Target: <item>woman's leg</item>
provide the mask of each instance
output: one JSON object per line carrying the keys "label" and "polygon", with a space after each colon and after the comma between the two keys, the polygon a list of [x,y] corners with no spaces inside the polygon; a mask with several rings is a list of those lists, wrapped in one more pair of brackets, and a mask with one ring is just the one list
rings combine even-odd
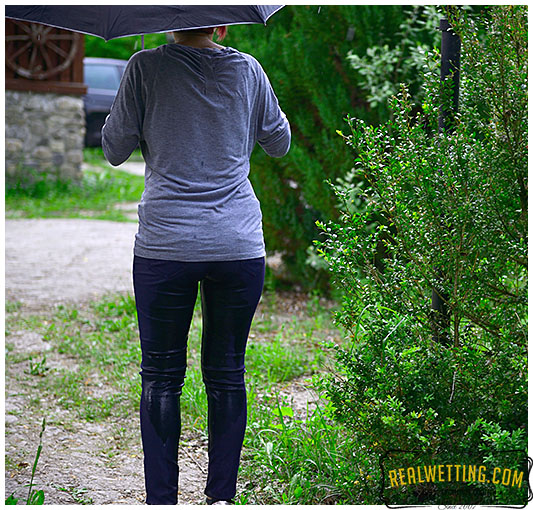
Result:
{"label": "woman's leg", "polygon": [[247,413],[246,392],[244,380],[245,366],[244,362],[247,339],[254,314],[261,295],[264,281],[265,259],[263,258],[226,262],[214,262],[210,264],[208,273],[201,283],[203,318],[202,351],[202,371],[208,400],[209,464],[207,484],[205,494],[210,498],[220,500],[229,500],[235,496],[237,475],[240,459],[240,454],[245,433]]}
{"label": "woman's leg", "polygon": [[180,397],[184,381],[186,368],[187,339],[197,294],[199,264],[157,260],[135,257],[133,275],[142,353],[141,375],[142,379],[142,389],[140,410],[141,418],[141,433],[143,445],[147,504],[176,504],[178,488],[178,444],[181,430],[180,411]]}

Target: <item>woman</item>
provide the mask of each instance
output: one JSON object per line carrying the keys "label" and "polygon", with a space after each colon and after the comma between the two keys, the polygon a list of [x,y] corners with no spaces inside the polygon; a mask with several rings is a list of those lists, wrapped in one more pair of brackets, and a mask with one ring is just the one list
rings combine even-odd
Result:
{"label": "woman", "polygon": [[[236,492],[236,481],[246,424],[245,351],[250,326],[263,288],[265,259],[260,206],[248,179],[250,155],[257,141],[270,156],[281,157],[289,151],[291,137],[289,124],[259,63],[251,56],[213,42],[214,29],[174,32],[175,43],[136,53],[129,61],[113,106],[102,131],[102,146],[107,159],[112,165],[120,165],[139,144],[146,163],[145,188],[139,208],[139,228],[135,239],[133,276],[142,354],[141,432],[143,444],[147,504],[176,504],[178,487],[177,455],[180,432],[180,398],[186,370],[187,336],[200,283],[203,321],[201,365],[208,403],[208,474],[205,492],[208,504],[231,504]],[[217,29],[220,41],[225,34],[225,26]]]}

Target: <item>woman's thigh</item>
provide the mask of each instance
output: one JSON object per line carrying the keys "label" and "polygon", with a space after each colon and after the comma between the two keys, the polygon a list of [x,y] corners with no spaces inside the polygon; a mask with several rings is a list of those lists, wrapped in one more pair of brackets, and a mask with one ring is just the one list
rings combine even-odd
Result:
{"label": "woman's thigh", "polygon": [[243,375],[245,371],[244,360],[247,340],[251,324],[263,289],[265,269],[265,257],[254,259],[212,263],[206,276],[202,281],[201,286],[203,321],[202,346],[202,367],[205,381],[213,387],[243,389]]}
{"label": "woman's thigh", "polygon": [[135,257],[133,274],[135,295],[142,353],[141,375],[183,379],[186,365],[187,340],[198,290],[199,268],[198,264],[150,259]]}

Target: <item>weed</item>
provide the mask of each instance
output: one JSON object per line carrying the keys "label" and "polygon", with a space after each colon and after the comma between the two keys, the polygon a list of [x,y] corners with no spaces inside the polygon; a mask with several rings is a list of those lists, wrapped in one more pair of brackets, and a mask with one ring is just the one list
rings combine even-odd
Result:
{"label": "weed", "polygon": [[248,504],[294,504],[339,503],[356,501],[355,490],[359,482],[355,480],[357,471],[351,459],[354,446],[341,427],[333,423],[329,418],[328,406],[318,407],[312,412],[308,410],[304,418],[298,418],[289,404],[275,396],[275,403],[271,400],[254,405],[254,411],[246,434],[241,471],[248,482],[240,496]]}
{"label": "weed", "polygon": [[18,499],[14,497],[14,494],[11,494],[5,501],[5,505],[16,505],[18,501]]}
{"label": "weed", "polygon": [[283,328],[271,342],[257,343],[253,343],[248,346],[246,358],[247,366],[250,371],[254,371],[254,376],[265,382],[275,383],[289,380],[301,375],[309,370],[309,361],[306,349],[300,345],[292,344],[289,349],[288,341],[283,339]]}
{"label": "weed", "polygon": [[[46,424],[46,420],[47,419],[43,418],[41,431],[39,437],[39,443],[36,454],[32,469],[30,482],[29,485],[28,495],[25,504],[28,505],[44,505],[44,492],[42,489],[37,491],[33,490],[33,482],[36,469],[37,465],[42,449],[42,437],[45,430]],[[16,505],[19,499],[15,497],[13,492],[5,501],[5,505]]]}
{"label": "weed", "polygon": [[29,360],[29,372],[25,372],[31,375],[43,377],[47,374],[46,373],[50,368],[46,366],[46,356],[43,356],[42,360],[34,363],[32,356],[30,356],[28,362]]}
{"label": "weed", "polygon": [[68,487],[63,487],[53,484],[52,486],[58,490],[64,492],[68,493],[74,500],[76,504],[83,505],[93,505],[93,500],[90,496],[86,496],[88,489],[84,488]]}
{"label": "weed", "polygon": [[[5,469],[6,471],[11,470],[16,470],[21,469],[21,466],[10,457],[10,456],[6,454],[5,457]],[[8,434],[8,430],[6,430],[6,435]]]}
{"label": "weed", "polygon": [[19,301],[12,302],[10,301],[6,301],[5,308],[6,313],[14,313],[20,310],[23,304]]}
{"label": "weed", "polygon": [[18,352],[14,351],[14,346],[10,343],[6,343],[6,361],[13,365],[23,362],[28,361],[28,354],[24,352]]}
{"label": "weed", "polygon": [[207,430],[207,398],[202,380],[201,370],[197,367],[193,367],[189,366],[187,370],[187,374],[184,387],[183,387],[180,405],[183,413],[186,417],[184,425],[197,430],[203,431]]}

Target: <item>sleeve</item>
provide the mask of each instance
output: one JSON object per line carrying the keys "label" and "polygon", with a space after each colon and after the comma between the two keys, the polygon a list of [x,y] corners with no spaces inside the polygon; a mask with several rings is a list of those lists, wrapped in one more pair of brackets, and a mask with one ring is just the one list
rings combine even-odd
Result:
{"label": "sleeve", "polygon": [[116,166],[126,161],[138,145],[142,137],[142,130],[144,111],[142,76],[138,58],[139,54],[135,54],[129,61],[122,77],[120,85],[109,114],[102,129],[102,146],[105,157],[112,165]]}
{"label": "sleeve", "polygon": [[267,154],[273,157],[281,157],[287,154],[290,148],[291,138],[291,134],[290,125],[286,116],[279,106],[278,100],[273,90],[269,80],[262,67],[258,64],[258,113],[257,140],[259,144]]}

